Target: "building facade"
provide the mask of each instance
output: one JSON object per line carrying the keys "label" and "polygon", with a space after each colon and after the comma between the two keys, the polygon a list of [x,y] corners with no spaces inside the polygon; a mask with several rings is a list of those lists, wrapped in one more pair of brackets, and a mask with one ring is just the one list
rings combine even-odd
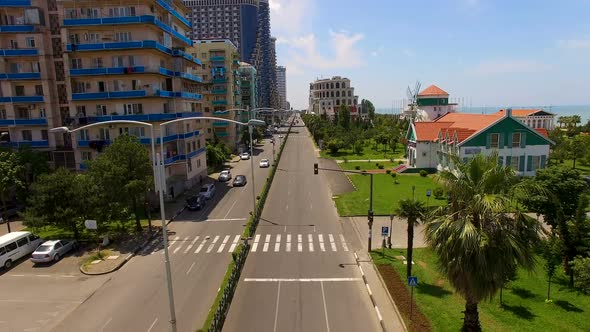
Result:
{"label": "building facade", "polygon": [[523,176],[534,176],[536,169],[546,168],[550,146],[554,143],[548,138],[547,131],[543,128],[533,129],[512,116],[510,109],[502,115],[497,114],[489,115],[457,113],[449,113],[434,121],[417,121],[412,123],[409,128],[406,137],[408,141],[407,150],[409,167],[434,170],[455,169],[451,156],[456,156],[465,161],[480,153],[488,155],[494,152],[498,152],[500,164],[513,167],[516,173]]}
{"label": "building facade", "polygon": [[280,108],[285,110],[289,108],[287,99],[287,95],[286,72],[286,68],[283,66],[277,66],[277,70],[276,74],[277,80],[277,87],[279,96],[279,100]]}
{"label": "building facade", "polygon": [[422,91],[418,93],[415,104],[408,105],[402,112],[402,118],[410,119],[413,121],[432,121],[448,113],[456,112],[458,110],[457,103],[449,103],[449,94],[445,91],[435,85],[431,85]]}
{"label": "building facade", "polygon": [[[22,0],[18,1],[0,1],[0,59],[2,63],[0,77],[0,146],[16,148],[27,146],[46,152],[50,161],[53,150],[64,144],[62,140],[49,134],[49,129],[63,125],[63,120],[59,110],[58,91],[54,54],[58,57],[62,40],[54,40],[53,36],[59,36],[59,22],[53,22],[57,11],[56,1],[38,0]],[[64,81],[63,72],[58,80]],[[71,153],[68,159],[73,164]]]}
{"label": "building facade", "polygon": [[[542,109],[512,109],[512,116],[531,128],[543,128],[549,131],[553,130],[555,127],[555,114],[546,111]],[[501,115],[505,114],[506,110],[500,110],[495,114]]]}
{"label": "building facade", "polygon": [[242,108],[253,109],[257,108],[257,72],[254,66],[244,62],[240,62],[240,65],[238,70],[240,74],[241,86]]}
{"label": "building facade", "polygon": [[354,87],[352,87],[350,79],[345,77],[335,76],[329,79],[323,79],[310,83],[309,104],[308,112],[313,112],[318,115],[325,115],[332,118],[336,112],[340,109],[341,105],[345,105],[351,109],[351,116],[358,116],[358,97],[354,93]]}
{"label": "building facade", "polygon": [[[226,118],[233,120],[239,120],[242,108],[241,89],[241,76],[239,72],[239,55],[237,47],[229,40],[218,39],[220,40],[194,40],[194,48],[202,62],[204,89],[203,107],[205,115]],[[207,128],[206,139],[211,140],[218,139],[222,141],[233,150],[238,148],[241,128],[233,123],[225,121],[207,121],[211,125]]]}
{"label": "building facade", "polygon": [[[89,0],[64,0],[59,2],[62,23],[61,39],[64,43],[63,63],[66,74],[66,89],[69,101],[69,110],[66,123],[74,127],[114,120],[131,120],[149,122],[154,126],[156,137],[160,136],[160,123],[174,119],[203,116],[202,99],[203,79],[198,74],[203,66],[196,54],[187,53],[193,42],[187,37],[192,25],[185,17],[188,11],[181,1],[148,0],[140,2],[133,0],[109,0],[98,2]],[[166,188],[172,188],[178,193],[193,185],[201,177],[207,174],[205,146],[204,125],[200,120],[187,120],[163,127],[163,142],[157,139],[156,144],[164,144]],[[80,131],[71,138],[77,169],[85,169],[85,160],[91,160],[107,145],[119,135],[128,134],[139,137],[141,143],[149,147],[152,140],[149,129],[143,126],[124,124],[109,124]],[[70,134],[54,134],[66,138]]]}

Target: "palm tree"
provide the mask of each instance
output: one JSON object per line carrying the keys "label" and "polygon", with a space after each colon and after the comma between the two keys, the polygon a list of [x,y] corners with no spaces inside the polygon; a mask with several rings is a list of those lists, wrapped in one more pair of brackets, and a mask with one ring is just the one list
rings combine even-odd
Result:
{"label": "palm tree", "polygon": [[419,220],[424,220],[424,217],[426,210],[424,202],[411,199],[404,199],[399,201],[398,206],[395,210],[395,213],[400,217],[407,219],[407,277],[412,275],[413,244],[414,230],[414,226]]}
{"label": "palm tree", "polygon": [[466,301],[462,331],[481,331],[478,310],[478,303],[485,299],[491,299],[504,283],[504,276],[512,269],[518,266],[532,271],[535,264],[533,246],[539,239],[539,223],[533,218],[527,216],[518,209],[514,210],[511,203],[538,189],[517,181],[512,168],[498,165],[498,157],[496,153],[489,156],[478,155],[464,163],[457,157],[452,157],[456,169],[452,171],[443,171],[438,175],[447,192],[451,193],[449,208],[439,208],[425,228],[425,238],[430,248],[437,254],[439,268],[455,289]]}

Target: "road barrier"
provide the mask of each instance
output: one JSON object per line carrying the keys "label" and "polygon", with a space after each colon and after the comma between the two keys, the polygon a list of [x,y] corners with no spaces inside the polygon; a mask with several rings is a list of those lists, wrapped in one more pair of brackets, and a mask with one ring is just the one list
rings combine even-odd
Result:
{"label": "road barrier", "polygon": [[[202,328],[196,331],[206,331],[221,332],[232,300],[239,281],[242,269],[245,264],[249,252],[250,246],[249,241],[245,239],[245,243],[238,246],[232,254],[233,258],[229,265],[215,300],[210,310],[206,320]],[[247,239],[251,237],[255,234],[265,202],[269,192],[285,146],[291,131],[294,119],[290,125],[287,133],[281,144],[275,164],[273,165],[269,176],[258,199],[255,209],[251,214],[243,233],[243,238]]]}

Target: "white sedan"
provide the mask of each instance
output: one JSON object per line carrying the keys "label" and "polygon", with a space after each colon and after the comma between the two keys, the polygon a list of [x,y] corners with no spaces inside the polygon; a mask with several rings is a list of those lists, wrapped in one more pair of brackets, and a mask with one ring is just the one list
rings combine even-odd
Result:
{"label": "white sedan", "polygon": [[240,154],[240,159],[242,160],[246,160],[250,159],[250,154],[248,152],[244,152]]}
{"label": "white sedan", "polygon": [[77,248],[77,242],[73,240],[55,240],[51,241],[47,241],[40,245],[33,253],[31,259],[32,263],[45,263],[53,261],[57,262],[66,254],[70,251]]}
{"label": "white sedan", "polygon": [[259,163],[260,168],[268,168],[270,165],[270,163],[268,159],[262,159]]}

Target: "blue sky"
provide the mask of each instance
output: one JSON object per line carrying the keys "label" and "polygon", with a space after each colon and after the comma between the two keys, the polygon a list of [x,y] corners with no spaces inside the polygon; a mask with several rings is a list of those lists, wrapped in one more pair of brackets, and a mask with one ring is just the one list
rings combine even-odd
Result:
{"label": "blue sky", "polygon": [[475,106],[561,105],[590,105],[590,0],[511,0],[412,0],[408,1],[390,0],[270,0],[272,34],[277,37],[277,62],[287,67],[288,99],[295,109],[307,108],[309,83],[318,78],[325,78],[338,75],[350,78],[358,97],[369,99],[379,108],[391,108],[393,103],[406,97],[406,87],[419,80],[423,87],[435,84],[450,93],[451,97],[463,97]]}

